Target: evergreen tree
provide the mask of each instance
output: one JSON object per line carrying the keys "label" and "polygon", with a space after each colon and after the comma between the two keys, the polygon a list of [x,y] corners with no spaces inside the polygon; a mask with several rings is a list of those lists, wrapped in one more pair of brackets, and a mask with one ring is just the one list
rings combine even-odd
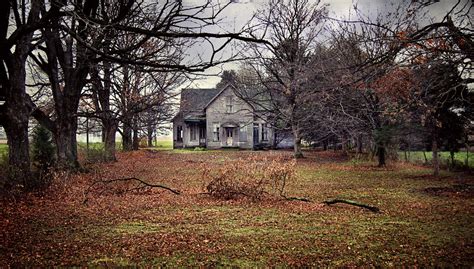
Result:
{"label": "evergreen tree", "polygon": [[237,75],[235,71],[233,70],[224,70],[221,76],[221,80],[216,86],[217,89],[221,89],[227,85],[229,84],[232,85],[236,86]]}
{"label": "evergreen tree", "polygon": [[53,165],[55,161],[55,149],[54,145],[52,141],[52,136],[49,130],[47,130],[44,126],[39,125],[34,128],[33,134],[32,147],[33,145],[32,154],[34,164],[39,170],[44,171]]}

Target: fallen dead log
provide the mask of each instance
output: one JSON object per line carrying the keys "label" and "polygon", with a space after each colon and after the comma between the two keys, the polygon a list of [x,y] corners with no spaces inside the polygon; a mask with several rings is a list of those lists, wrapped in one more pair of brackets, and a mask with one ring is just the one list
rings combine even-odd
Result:
{"label": "fallen dead log", "polygon": [[[122,178],[106,180],[102,180],[96,181],[88,187],[84,194],[86,198],[83,202],[83,205],[87,203],[89,198],[88,196],[90,192],[94,191],[98,191],[97,195],[99,196],[105,193],[110,192],[117,194],[122,194],[130,192],[139,192],[144,190],[148,190],[152,188],[160,188],[168,191],[174,194],[179,195],[182,193],[178,190],[175,190],[171,188],[164,185],[158,184],[152,184],[135,177],[129,177],[127,178]],[[111,184],[116,182],[134,182],[135,184],[130,187],[124,189],[120,189],[113,190],[113,188],[106,188]]]}
{"label": "fallen dead log", "polygon": [[348,204],[354,206],[361,207],[369,210],[375,213],[381,212],[380,211],[380,209],[374,206],[372,206],[354,201],[353,200],[339,199],[333,199],[329,200],[322,202],[327,205],[333,205],[331,204],[341,203]]}

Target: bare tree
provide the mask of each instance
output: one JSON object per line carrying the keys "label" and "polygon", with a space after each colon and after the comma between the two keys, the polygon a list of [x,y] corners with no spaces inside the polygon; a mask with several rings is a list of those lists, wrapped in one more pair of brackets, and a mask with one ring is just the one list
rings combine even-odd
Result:
{"label": "bare tree", "polygon": [[[255,38],[245,36],[244,31],[232,33],[215,33],[207,29],[218,22],[217,18],[222,7],[213,5],[209,2],[194,6],[186,6],[182,2],[150,3],[130,1],[86,1],[56,2],[49,9],[64,10],[65,16],[43,28],[42,33],[46,40],[46,46],[42,49],[47,58],[42,57],[41,53],[31,55],[37,63],[48,75],[55,100],[56,113],[54,117],[37,119],[42,123],[52,128],[58,148],[58,160],[63,166],[73,168],[78,166],[77,157],[77,148],[75,138],[77,127],[77,113],[80,97],[93,71],[97,80],[97,71],[94,71],[94,64],[102,62],[107,69],[112,62],[125,67],[137,69],[146,67],[155,72],[200,71],[229,59],[219,58],[223,49],[234,40],[264,42]],[[180,54],[200,40],[210,47],[210,55],[207,59],[199,57],[193,61],[186,61],[181,57],[171,57],[169,51],[173,50],[173,55]],[[108,111],[105,99],[108,94],[110,85],[103,84],[101,89],[104,111]],[[107,137],[113,137],[114,123],[108,121]],[[213,39],[225,39],[224,45],[214,46]],[[105,81],[109,80],[109,71],[103,71]],[[153,43],[153,47],[143,50],[144,45]],[[106,144],[112,146],[112,139],[108,139]],[[107,113],[101,112],[102,118],[106,118]]]}
{"label": "bare tree", "polygon": [[[11,178],[13,184],[30,185],[30,168],[28,136],[28,119],[32,115],[43,125],[52,131],[57,147],[59,164],[66,168],[74,168],[78,166],[76,133],[79,102],[84,89],[88,82],[92,66],[97,63],[106,61],[113,63],[152,67],[155,71],[169,72],[176,71],[200,71],[225,61],[236,60],[233,56],[223,58],[223,50],[235,40],[254,42],[265,42],[253,36],[244,29],[237,32],[222,33],[211,28],[219,22],[218,17],[224,7],[207,2],[197,5],[187,5],[181,1],[160,3],[129,0],[70,0],[66,1],[50,0],[38,0],[26,1],[8,0],[0,13],[0,45],[2,65],[0,67],[1,91],[2,98],[6,101],[0,110],[1,116],[0,121],[7,133],[9,146],[9,164],[16,169]],[[132,52],[150,40],[160,40],[169,47],[184,52],[193,42],[201,42],[210,48],[210,54],[184,61],[180,58],[170,62],[168,57],[165,61],[157,60],[152,61]],[[29,56],[47,76],[53,97],[55,111],[49,114],[37,107],[25,90],[26,64]],[[135,42],[126,47],[116,45],[109,46],[111,40],[124,34],[134,36]],[[160,55],[162,47],[158,47],[149,53]],[[216,39],[224,41],[217,46]]]}
{"label": "bare tree", "polygon": [[0,12],[0,52],[1,56],[0,73],[0,94],[5,100],[5,104],[0,106],[0,123],[4,128],[7,135],[9,150],[9,161],[11,185],[22,185],[29,188],[34,186],[37,183],[31,179],[28,133],[28,122],[30,114],[34,112],[28,95],[25,88],[26,80],[26,63],[28,55],[32,50],[36,48],[38,41],[35,31],[48,22],[57,15],[57,12],[52,11],[41,14],[41,9],[44,1],[40,0],[33,0],[27,3],[23,1],[10,0],[5,2],[3,7]]}
{"label": "bare tree", "polygon": [[[356,23],[362,27],[369,27],[373,29],[380,29],[386,33],[376,38],[389,45],[388,50],[384,53],[372,58],[368,65],[375,63],[383,63],[393,66],[407,68],[418,74],[419,82],[411,96],[412,101],[419,107],[418,111],[424,119],[424,125],[429,127],[432,140],[433,166],[435,175],[439,175],[439,161],[438,156],[439,142],[439,131],[442,119],[450,118],[454,122],[452,109],[460,109],[465,112],[466,107],[472,106],[472,98],[469,91],[463,91],[468,84],[472,84],[472,60],[474,48],[472,21],[469,14],[473,7],[472,2],[459,0],[447,12],[441,19],[427,17],[423,18],[429,23],[422,23],[421,14],[425,14],[426,8],[435,3],[430,1],[422,2],[404,3],[408,8],[396,10],[397,18],[391,23],[383,23],[362,18]],[[402,79],[413,80],[408,73],[398,75]],[[426,74],[424,82],[421,74]],[[436,69],[445,70],[440,73]]]}
{"label": "bare tree", "polygon": [[114,94],[114,97],[121,125],[122,142],[124,150],[136,150],[138,146],[138,134],[145,121],[149,128],[161,122],[166,118],[171,118],[171,103],[178,93],[176,88],[183,83],[184,77],[182,73],[178,72],[171,73],[169,72],[149,72],[141,68],[131,67],[124,67],[122,76],[117,81]]}
{"label": "bare tree", "polygon": [[313,4],[307,0],[270,0],[267,9],[262,11],[257,18],[270,43],[262,46],[256,45],[251,47],[252,54],[256,59],[251,63],[259,76],[264,87],[261,92],[258,88],[242,94],[246,100],[254,104],[258,111],[262,111],[268,117],[273,118],[275,122],[280,122],[280,127],[287,126],[291,129],[294,139],[294,157],[302,157],[301,146],[301,135],[308,116],[305,110],[305,103],[313,93],[313,88],[310,83],[311,77],[311,71],[309,67],[315,49],[323,18],[327,9],[317,1]]}

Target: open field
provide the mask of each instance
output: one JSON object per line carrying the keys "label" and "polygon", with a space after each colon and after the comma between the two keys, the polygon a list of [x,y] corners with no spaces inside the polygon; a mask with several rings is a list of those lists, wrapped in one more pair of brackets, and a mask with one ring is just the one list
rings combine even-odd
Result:
{"label": "open field", "polygon": [[173,145],[173,141],[169,140],[170,141],[157,141],[156,145],[154,146],[158,149],[172,149]]}
{"label": "open field", "polygon": [[[407,153],[409,162],[417,164],[422,164],[426,161],[422,151],[412,151]],[[167,141],[158,141],[153,149],[156,150],[172,150],[172,141],[165,140]],[[455,152],[455,160],[463,164],[465,163],[466,156],[466,152]],[[451,161],[449,152],[440,152],[440,161],[444,164]],[[93,150],[103,150],[103,143],[98,143],[90,143],[89,148]],[[176,153],[187,153],[200,152],[193,149],[177,149],[172,151]],[[0,156],[6,154],[8,151],[8,144],[0,144]],[[474,168],[474,153],[470,151],[469,156],[469,167]],[[86,143],[80,142],[78,145],[78,149],[84,151],[86,150]],[[399,152],[398,156],[399,160],[405,160],[405,152]],[[432,152],[425,152],[426,157],[429,162],[432,158]],[[121,142],[117,142],[116,147],[117,150],[121,150],[122,146]]]}
{"label": "open field", "polygon": [[[206,181],[200,173],[202,167],[218,167],[229,160],[259,155],[271,158],[288,152],[210,151],[182,154],[175,151],[142,150],[138,152],[120,153],[118,163],[88,166],[90,173],[69,176],[59,175],[52,188],[43,195],[32,195],[17,203],[3,202],[0,211],[0,267],[74,266],[125,266],[129,265],[156,266],[226,266],[249,267],[282,266],[356,266],[373,265],[385,267],[405,265],[470,267],[474,265],[474,175],[445,173],[438,178],[433,178],[429,169],[409,164],[395,164],[382,169],[370,163],[354,163],[333,152],[307,152],[308,158],[298,161],[296,179],[288,184],[288,195],[310,198],[312,203],[282,200],[277,197],[269,197],[257,203],[244,199],[224,201],[202,194]],[[149,182],[160,183],[182,191],[180,196],[158,189],[139,194],[89,196],[84,193],[93,180],[122,178],[131,176],[138,177]],[[325,206],[320,201],[335,197],[350,199],[379,207],[382,212],[377,214],[364,209],[347,205]],[[87,204],[83,203],[85,197],[89,197]]]}
{"label": "open field", "polygon": [[[430,161],[432,160],[432,152],[425,152],[424,156],[422,151],[410,151],[412,152],[407,152],[407,156],[409,161],[415,163],[424,163],[425,161],[425,154],[427,160]],[[469,156],[466,152],[455,152],[454,157],[455,161],[456,161],[462,164],[465,164],[466,156],[468,156],[468,160],[469,167],[474,168],[474,154],[473,152],[469,152]],[[441,163],[446,164],[451,162],[451,157],[449,152],[445,151],[444,152],[440,152],[439,156],[440,156]],[[399,152],[399,160],[405,160],[405,153],[403,152]]]}
{"label": "open field", "polygon": [[[172,149],[172,141],[157,141],[157,142],[154,147],[157,150],[168,150]],[[93,143],[89,143],[89,148],[92,149],[103,149],[105,145],[101,142],[95,142]],[[79,142],[77,147],[81,150],[85,150],[87,146],[88,145],[84,142]],[[118,141],[120,142],[116,142],[116,149],[121,151],[122,147],[122,142]]]}

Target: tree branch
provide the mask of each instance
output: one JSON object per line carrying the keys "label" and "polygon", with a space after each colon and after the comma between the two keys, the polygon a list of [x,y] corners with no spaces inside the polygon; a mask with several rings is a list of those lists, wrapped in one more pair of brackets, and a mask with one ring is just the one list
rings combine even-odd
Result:
{"label": "tree branch", "polygon": [[354,206],[361,207],[369,210],[375,213],[379,213],[380,211],[380,209],[374,206],[372,206],[365,204],[360,203],[355,201],[343,199],[332,199],[330,200],[324,201],[323,203],[327,205],[330,205],[338,203],[343,203],[348,204]]}

